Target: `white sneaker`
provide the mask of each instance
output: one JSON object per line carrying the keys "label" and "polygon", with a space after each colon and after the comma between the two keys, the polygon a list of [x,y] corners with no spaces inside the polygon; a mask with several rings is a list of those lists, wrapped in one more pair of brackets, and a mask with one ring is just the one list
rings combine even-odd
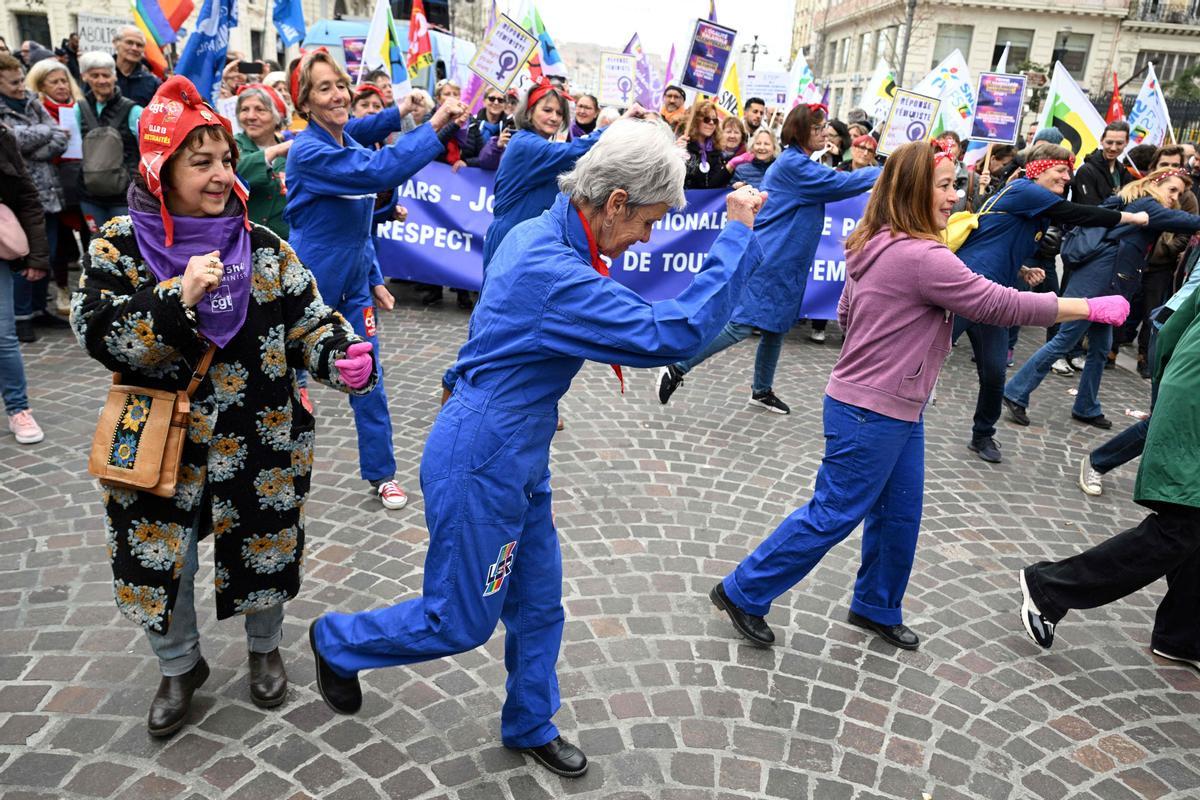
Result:
{"label": "white sneaker", "polygon": [[70,309],[71,291],[66,287],[56,287],[56,309],[58,314],[65,317],[69,317],[70,313]]}
{"label": "white sneaker", "polygon": [[1200,671],[1200,660],[1196,660],[1169,654],[1156,648],[1152,648],[1152,652],[1160,657],[1173,661],[1189,665]]}
{"label": "white sneaker", "polygon": [[826,339],[825,331],[821,330],[812,330],[809,336],[810,340],[816,343],[824,343]]}
{"label": "white sneaker", "polygon": [[1051,366],[1051,371],[1058,375],[1069,376],[1074,374],[1074,370],[1065,358],[1058,358]]}
{"label": "white sneaker", "polygon": [[1077,371],[1083,371],[1086,365],[1086,356],[1075,356],[1067,360],[1070,366]]}
{"label": "white sneaker", "polygon": [[1078,484],[1084,493],[1090,496],[1100,496],[1102,493],[1102,474],[1098,472],[1092,467],[1089,454],[1081,458]]}
{"label": "white sneaker", "polygon": [[15,435],[16,441],[20,444],[32,444],[40,442],[44,439],[44,432],[37,423],[30,411],[27,409],[8,416],[8,428]]}
{"label": "white sneaker", "polygon": [[384,507],[389,510],[398,510],[404,508],[408,501],[408,497],[395,480],[382,482],[376,490]]}

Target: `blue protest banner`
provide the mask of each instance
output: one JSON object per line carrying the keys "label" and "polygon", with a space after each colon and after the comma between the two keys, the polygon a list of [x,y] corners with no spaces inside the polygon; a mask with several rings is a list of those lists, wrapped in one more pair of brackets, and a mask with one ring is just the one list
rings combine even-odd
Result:
{"label": "blue protest banner", "polygon": [[[446,165],[433,162],[400,187],[400,203],[409,210],[406,222],[389,221],[376,225],[375,244],[384,276],[478,291],[482,278],[482,248],[484,235],[492,220],[494,172],[468,168],[455,173]],[[612,276],[650,301],[676,297],[703,268],[707,253],[726,222],[725,190],[694,190],[686,192],[688,204],[682,211],[671,211],[656,225],[648,243],[636,243],[612,264]],[[865,209],[866,196],[828,204],[823,234],[810,273],[801,312],[802,317],[834,320],[845,274],[843,244]]]}

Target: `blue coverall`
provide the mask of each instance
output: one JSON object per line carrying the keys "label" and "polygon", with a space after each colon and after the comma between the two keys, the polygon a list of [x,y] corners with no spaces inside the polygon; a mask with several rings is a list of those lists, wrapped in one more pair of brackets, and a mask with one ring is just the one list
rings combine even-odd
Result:
{"label": "blue coverall", "polygon": [[363,146],[381,140],[401,126],[398,111],[393,108],[372,116],[349,120],[344,130],[344,147],[318,124],[311,124],[297,136],[288,156],[286,174],[288,197],[285,218],[290,227],[290,243],[303,264],[313,273],[323,300],[346,317],[356,332],[374,345],[379,374],[375,388],[368,395],[349,398],[356,425],[361,475],[366,481],[390,480],[397,469],[392,447],[392,431],[375,328],[371,287],[384,283],[370,234],[375,194],[402,184],[445,149],[430,125],[423,125],[398,138],[395,144],[376,150]]}
{"label": "blue coverall", "polygon": [[660,366],[690,355],[712,338],[728,318],[746,273],[762,256],[750,228],[731,221],[713,245],[702,272],[676,299],[652,303],[593,269],[582,221],[567,197],[561,194],[547,212],[512,231],[490,266],[488,286],[474,312],[471,336],[459,353],[455,391],[437,417],[423,454],[420,475],[430,536],[422,596],[387,608],[354,614],[329,613],[317,620],[316,647],[334,671],[348,677],[361,670],[427,661],[470,650],[486,643],[500,619],[506,626],[507,697],[500,717],[503,744],[516,748],[539,747],[559,735],[551,720],[560,705],[555,668],[563,626],[561,554],[551,513],[549,447],[556,428],[558,402],[586,360],[643,367]]}
{"label": "blue coverall", "polygon": [[537,216],[550,207],[558,193],[557,176],[574,168],[575,162],[597,142],[602,131],[598,130],[584,137],[566,142],[552,142],[531,131],[519,129],[511,136],[496,174],[493,207],[494,219],[486,232],[483,253],[483,263],[486,270],[499,245],[516,224]]}

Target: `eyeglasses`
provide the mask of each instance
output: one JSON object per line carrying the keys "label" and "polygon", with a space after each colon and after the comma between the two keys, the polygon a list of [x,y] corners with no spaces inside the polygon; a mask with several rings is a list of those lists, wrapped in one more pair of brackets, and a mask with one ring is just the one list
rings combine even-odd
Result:
{"label": "eyeglasses", "polygon": [[711,124],[717,124],[719,118],[713,117],[703,117],[700,121],[704,123]]}
{"label": "eyeglasses", "polygon": [[854,148],[864,151],[864,152],[872,155],[876,153],[876,149],[867,147],[860,145],[853,145]]}

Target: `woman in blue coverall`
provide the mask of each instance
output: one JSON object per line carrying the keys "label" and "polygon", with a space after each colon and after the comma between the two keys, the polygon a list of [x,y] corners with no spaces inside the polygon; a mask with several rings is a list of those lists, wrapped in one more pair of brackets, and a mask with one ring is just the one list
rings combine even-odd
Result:
{"label": "woman in blue coverall", "polygon": [[786,148],[767,170],[761,187],[774,199],[756,225],[756,237],[764,248],[764,259],[747,279],[746,286],[728,325],[696,356],[667,366],[660,375],[658,390],[659,402],[666,404],[687,373],[713,355],[747,338],[756,327],[762,332],[756,356],[751,403],[780,414],[790,414],[790,408],[773,393],[773,381],[785,334],[797,319],[808,276],[825,221],[825,203],[858,195],[870,189],[881,171],[878,167],[869,167],[849,173],[839,172],[812,160],[810,155],[824,146],[827,112],[824,106],[815,104],[794,107],[785,121],[780,140]]}
{"label": "woman in blue coverall", "polygon": [[676,299],[652,303],[611,279],[601,255],[614,259],[633,243],[648,241],[653,226],[672,207],[683,206],[684,165],[668,127],[655,121],[618,121],[559,183],[562,190],[547,213],[513,231],[494,256],[486,288],[474,312],[471,335],[459,353],[455,391],[436,419],[421,461],[421,481],[430,536],[422,596],[387,608],[355,614],[329,613],[309,627],[321,695],[336,712],[353,713],[362,705],[359,671],[429,661],[484,645],[501,619],[506,629],[507,698],[500,717],[505,746],[524,751],[555,773],[573,778],[587,771],[586,756],[561,738],[551,719],[561,705],[555,668],[563,627],[561,554],[551,511],[549,448],[555,429],[558,402],[586,360],[640,367],[659,366],[693,354],[726,323],[748,271],[762,258],[751,228],[765,196],[746,186],[727,198],[729,224],[714,243],[703,270]]}
{"label": "woman in blue coverall", "polygon": [[[408,111],[408,100],[378,114],[350,120],[350,78],[328,52],[315,51],[301,61],[296,108],[310,123],[296,138],[287,160],[288,201],[284,217],[291,228],[290,244],[313,273],[323,299],[347,318],[357,334],[371,342],[379,353],[373,299],[386,309],[393,301],[384,285],[371,238],[371,223],[375,194],[402,184],[445,149],[436,132],[467,114],[461,102],[444,104],[431,121],[398,138],[395,143],[376,150],[369,148],[400,128],[401,115]],[[381,373],[371,393],[350,400],[356,423],[361,476],[370,482],[386,508],[399,510],[408,500],[396,481],[391,423]]]}

